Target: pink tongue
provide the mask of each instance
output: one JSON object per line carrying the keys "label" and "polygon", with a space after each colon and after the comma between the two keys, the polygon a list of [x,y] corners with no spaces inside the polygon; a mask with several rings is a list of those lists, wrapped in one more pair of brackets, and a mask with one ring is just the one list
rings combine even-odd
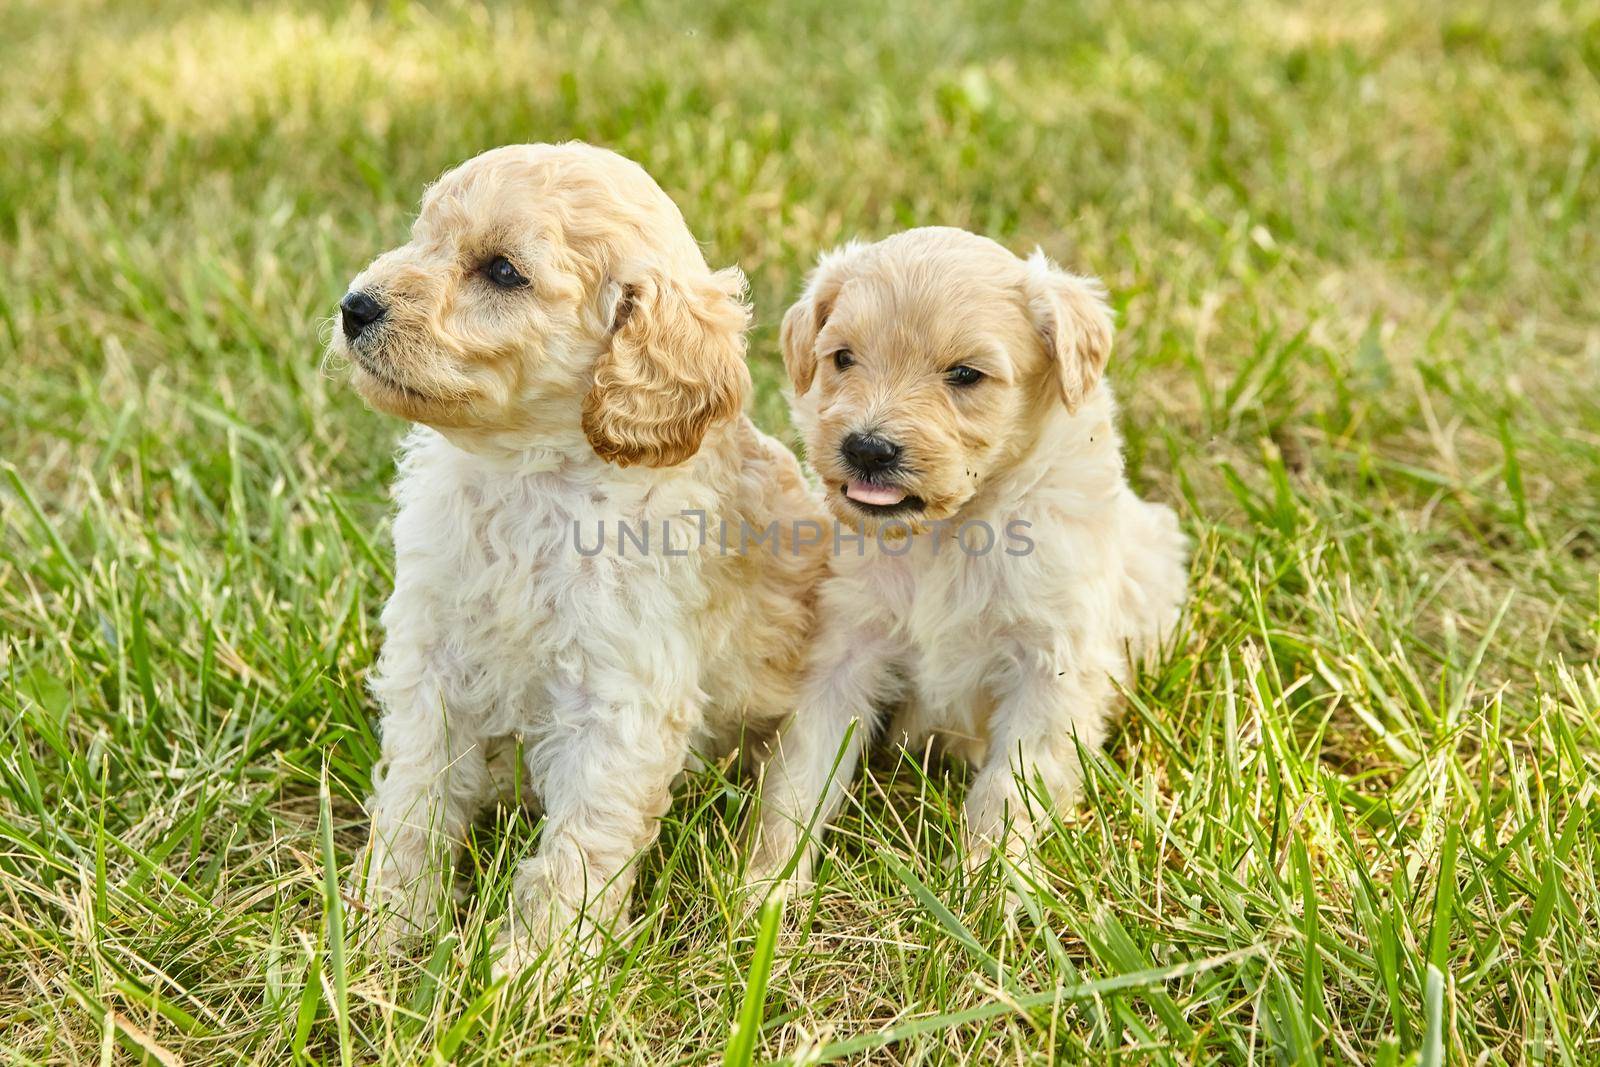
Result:
{"label": "pink tongue", "polygon": [[846,496],[855,501],[875,506],[891,506],[901,503],[908,495],[904,490],[893,487],[875,485],[860,481],[850,481],[846,488]]}

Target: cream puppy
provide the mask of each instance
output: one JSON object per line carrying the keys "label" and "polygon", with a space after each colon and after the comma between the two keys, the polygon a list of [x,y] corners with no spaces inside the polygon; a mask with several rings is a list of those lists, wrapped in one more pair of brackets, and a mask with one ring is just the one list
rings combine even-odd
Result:
{"label": "cream puppy", "polygon": [[970,860],[977,862],[1003,840],[1019,856],[1039,825],[1074,798],[1082,775],[1078,752],[1101,746],[1117,683],[1175,621],[1186,591],[1186,543],[1171,508],[1139,500],[1125,480],[1113,397],[1100,378],[1112,345],[1112,320],[1099,283],[1063,272],[1038,253],[1025,262],[990,240],[955,229],[926,228],[826,254],[782,324],[782,345],[794,392],[793,411],[835,517],[864,534],[858,543],[841,537],[819,595],[818,620],[797,710],[766,770],[750,881],[769,880],[791,868],[796,883],[810,878],[819,830],[836,812],[864,745],[889,715],[894,738],[915,748],[931,737],[977,766],[965,803]]}
{"label": "cream puppy", "polygon": [[[748,733],[770,732],[791,706],[822,562],[818,550],[793,543],[791,524],[823,515],[791,455],[741,414],[751,386],[743,358],[747,314],[738,270],[710,271],[675,205],[639,166],[607,150],[570,144],[500,147],[453,169],[428,190],[408,243],[378,258],[350,284],[333,349],[353,366],[353,385],[373,407],[420,424],[404,441],[396,487],[395,588],[381,616],[386,638],[370,687],[383,710],[366,897],[395,936],[431,927],[443,902],[444,872],[472,819],[516,777],[545,813],[539,849],[517,870],[500,971],[518,971],[565,929],[590,946],[595,923],[625,919],[633,858],[654,839],[675,778],[697,754],[722,754]],[[742,554],[703,534],[725,522],[763,527],[777,521],[782,542]]]}

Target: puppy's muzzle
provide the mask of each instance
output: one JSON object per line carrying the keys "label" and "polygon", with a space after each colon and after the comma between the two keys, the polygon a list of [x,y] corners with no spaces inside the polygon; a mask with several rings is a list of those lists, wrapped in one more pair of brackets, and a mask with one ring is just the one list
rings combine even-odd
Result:
{"label": "puppy's muzzle", "polygon": [[348,341],[355,341],[365,329],[382,318],[387,312],[387,308],[370,294],[364,291],[354,291],[346,294],[340,303],[343,333]]}
{"label": "puppy's muzzle", "polygon": [[848,435],[841,441],[840,451],[847,465],[856,473],[869,479],[892,470],[897,464],[902,450],[899,445],[873,434],[853,433]]}
{"label": "puppy's muzzle", "polygon": [[899,445],[873,433],[852,433],[843,438],[839,447],[844,464],[853,476],[847,483],[840,487],[843,494],[859,510],[869,514],[884,516],[921,508],[925,505],[921,498],[911,494],[897,483],[896,475],[902,472],[902,450]]}

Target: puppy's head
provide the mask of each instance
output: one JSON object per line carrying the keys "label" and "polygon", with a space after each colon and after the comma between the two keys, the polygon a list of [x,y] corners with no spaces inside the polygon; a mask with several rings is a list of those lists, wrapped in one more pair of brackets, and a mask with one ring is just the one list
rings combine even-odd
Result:
{"label": "puppy's head", "polygon": [[427,191],[408,243],[380,256],[353,280],[342,302],[333,348],[353,365],[353,384],[372,407],[435,427],[454,439],[509,447],[556,446],[584,437],[599,456],[618,464],[671,465],[692,456],[710,425],[738,415],[750,385],[743,357],[748,311],[738,270],[710,272],[678,209],[641,167],[614,153],[582,144],[509,146],[488,151],[447,173]]}
{"label": "puppy's head", "polygon": [[825,484],[829,506],[839,518],[871,530],[892,517],[917,528],[957,516],[994,476],[1009,469],[1035,439],[1042,422],[1057,404],[1073,412],[1093,392],[1110,352],[1112,320],[1099,282],[1062,272],[1039,253],[1025,262],[992,241],[953,228],[916,229],[871,245],[851,244],[824,257],[782,325],[782,346],[810,459]]}

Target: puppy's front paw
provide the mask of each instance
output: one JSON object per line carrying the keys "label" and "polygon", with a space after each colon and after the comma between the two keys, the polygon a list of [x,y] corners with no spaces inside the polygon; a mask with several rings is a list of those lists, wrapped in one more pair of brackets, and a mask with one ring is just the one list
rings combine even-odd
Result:
{"label": "puppy's front paw", "polygon": [[368,928],[370,932],[365,943],[373,953],[397,957],[408,957],[423,938],[426,931],[403,919],[380,911],[372,913]]}
{"label": "puppy's front paw", "polygon": [[776,900],[783,906],[810,891],[812,884],[809,879],[795,876],[783,877],[781,869],[773,871],[747,871],[741,887],[740,912],[747,919],[757,915],[768,900]]}
{"label": "puppy's front paw", "polygon": [[[978,835],[969,835],[965,841],[963,851],[959,858],[959,865],[967,883],[971,884],[991,873],[999,870],[995,861],[996,849],[992,840]],[[947,863],[952,863],[958,857],[952,857]]]}
{"label": "puppy's front paw", "polygon": [[[508,988],[516,988],[540,1000],[545,1000],[568,985],[575,971],[595,955],[599,940],[591,929],[585,937],[582,925],[575,922],[559,929],[549,925],[536,929],[512,923],[497,939],[490,973],[493,980],[505,980]],[[581,991],[593,981],[593,975],[586,975],[573,986],[573,991]]]}
{"label": "puppy's front paw", "polygon": [[428,934],[435,926],[438,919],[434,895],[426,887],[415,883],[396,886],[373,875],[359,893],[366,928],[369,932],[368,944],[379,951],[397,955],[406,955],[414,944]]}
{"label": "puppy's front paw", "polygon": [[576,966],[598,954],[603,941],[602,921],[621,931],[629,919],[617,893],[588,902],[587,909],[568,903],[570,888],[564,893],[563,867],[544,856],[537,856],[521,864],[514,883],[506,927],[496,945],[497,958],[491,969],[493,977],[519,981],[530,981],[541,996],[563,985]]}
{"label": "puppy's front paw", "polygon": [[540,991],[556,988],[569,971],[559,952],[552,951],[546,956],[547,946],[538,945],[532,938],[518,935],[508,930],[497,939],[494,949],[494,959],[491,966],[491,977],[496,981],[505,979],[509,987],[531,973],[533,988]]}
{"label": "puppy's front paw", "polygon": [[752,851],[743,880],[743,887],[759,897],[765,896],[767,891],[782,892],[786,898],[792,897],[797,889],[803,889],[810,885],[815,846],[809,842],[797,858],[794,854],[800,846],[800,837],[784,828],[763,828]]}
{"label": "puppy's front paw", "polygon": [[988,838],[972,837],[968,841],[960,863],[967,889],[981,897],[989,898],[995,888],[1002,885],[1006,887],[1002,912],[1008,926],[1014,926],[1018,917],[1025,909],[1021,893],[1027,891],[1028,878],[1039,878],[1036,858],[1032,851],[1009,839],[1003,848]]}
{"label": "puppy's front paw", "polygon": [[440,917],[440,906],[446,900],[442,876],[446,859],[434,839],[405,827],[381,829],[375,826],[370,846],[371,854],[365,866],[366,878],[357,888],[373,943],[389,950],[398,950],[437,927]]}

